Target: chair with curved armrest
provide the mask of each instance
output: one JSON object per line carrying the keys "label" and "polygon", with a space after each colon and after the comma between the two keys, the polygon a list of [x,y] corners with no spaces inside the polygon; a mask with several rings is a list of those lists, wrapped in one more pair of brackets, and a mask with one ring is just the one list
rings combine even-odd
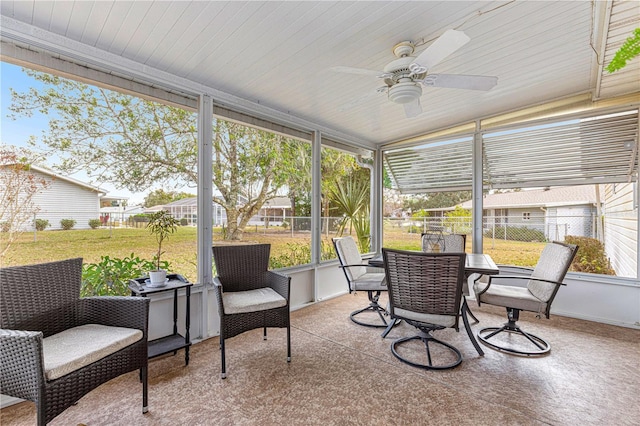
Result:
{"label": "chair with curved armrest", "polygon": [[[481,342],[494,349],[517,355],[542,355],[550,352],[550,345],[544,339],[524,331],[517,324],[521,310],[535,312],[539,317],[542,312],[548,319],[551,305],[561,285],[577,251],[578,246],[557,242],[553,242],[546,245],[535,268],[529,277],[496,275],[492,276],[481,276],[474,284],[474,291],[479,305],[483,303],[506,307],[508,321],[501,327],[489,327],[478,331],[478,337]],[[495,281],[503,279],[524,279],[528,280],[526,287],[493,284]],[[506,338],[500,341],[498,337],[502,332]]]}
{"label": "chair with curved armrest", "polygon": [[291,362],[290,321],[290,307],[289,303],[290,287],[290,277],[268,270],[270,248],[270,244],[257,244],[251,245],[214,246],[212,250],[218,276],[214,278],[215,293],[217,298],[220,321],[221,378],[226,379],[225,340],[244,332],[258,328],[263,328],[263,339],[267,339],[267,327],[287,328],[287,362]]}
{"label": "chair with curved armrest", "polygon": [[147,413],[147,336],[149,299],[136,297],[92,297],[80,298],[82,259],[78,258],[48,263],[4,268],[0,269],[0,304],[1,310],[0,351],[0,393],[32,401],[36,404],[38,426],[48,423],[86,394],[100,385],[127,372],[139,370],[142,383],[142,412]]}
{"label": "chair with curved armrest", "polygon": [[[450,344],[435,338],[432,333],[437,330],[453,327],[457,332],[461,311],[462,287],[465,274],[464,270],[466,257],[466,253],[429,253],[395,250],[382,248],[390,302],[390,315],[392,320],[403,320],[420,330],[419,334],[395,340],[390,347],[394,356],[403,362],[416,367],[432,370],[439,370],[453,368],[462,363],[462,355],[459,350]],[[401,355],[399,347],[412,340],[422,340],[426,349],[426,360]],[[472,333],[467,329],[468,336],[479,354],[483,355]],[[431,345],[437,345],[442,350],[431,351]],[[449,355],[444,357],[443,352]]]}
{"label": "chair with curved armrest", "polygon": [[[355,241],[351,236],[332,239],[336,252],[347,281],[349,288],[349,293],[353,293],[357,291],[367,291],[369,302],[369,306],[355,311],[350,314],[351,320],[355,323],[363,326],[384,328],[388,326],[388,322],[385,318],[388,314],[386,310],[378,303],[381,292],[387,291],[385,279],[384,269],[371,267],[367,266],[360,254]],[[356,316],[369,312],[377,313],[380,323],[366,322]]]}

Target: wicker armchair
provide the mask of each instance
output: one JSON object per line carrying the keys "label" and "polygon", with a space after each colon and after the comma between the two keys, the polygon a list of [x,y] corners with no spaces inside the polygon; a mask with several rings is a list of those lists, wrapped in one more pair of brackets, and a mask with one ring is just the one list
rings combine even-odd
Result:
{"label": "wicker armchair", "polygon": [[[390,302],[390,314],[392,319],[404,321],[420,330],[419,334],[395,340],[391,345],[393,355],[403,362],[416,367],[432,370],[440,370],[454,368],[462,362],[462,356],[459,350],[450,344],[437,339],[431,334],[436,330],[454,328],[457,332],[459,322],[466,254],[462,253],[428,253],[387,249],[382,248]],[[414,354],[401,355],[398,349],[403,344],[413,340],[421,340],[426,348],[426,359],[421,359]],[[467,328],[467,333],[478,353],[482,355],[472,333]],[[432,353],[430,345],[436,345],[441,348]],[[389,332],[389,327],[382,336]]]}
{"label": "wicker armchair", "polygon": [[82,258],[34,265],[0,268],[0,301],[1,319],[0,342],[0,393],[36,402],[38,425],[44,425],[99,385],[130,371],[140,370],[143,393],[143,413],[147,412],[147,333],[149,302],[147,298],[125,297],[97,297],[79,298],[81,282]]}
{"label": "wicker armchair", "polygon": [[290,321],[290,278],[278,273],[268,270],[270,244],[252,245],[213,246],[213,255],[218,275],[214,279],[215,293],[217,298],[220,323],[221,378],[226,379],[225,340],[247,331],[258,328],[264,328],[264,341],[267,337],[267,327],[287,328],[287,362],[291,362]]}
{"label": "wicker armchair", "polygon": [[[521,329],[517,324],[521,310],[535,312],[540,316],[542,312],[549,319],[551,305],[574,258],[577,252],[578,246],[557,242],[553,242],[546,245],[535,268],[529,277],[497,275],[491,276],[481,276],[474,284],[474,290],[478,304],[483,303],[505,307],[507,311],[507,322],[501,327],[489,327],[478,331],[478,337],[481,342],[494,349],[512,354],[530,356],[547,354],[550,350],[550,344],[543,339]],[[527,280],[527,287],[521,287],[493,284],[494,282],[503,279],[522,279]],[[504,336],[509,338],[500,340]]]}

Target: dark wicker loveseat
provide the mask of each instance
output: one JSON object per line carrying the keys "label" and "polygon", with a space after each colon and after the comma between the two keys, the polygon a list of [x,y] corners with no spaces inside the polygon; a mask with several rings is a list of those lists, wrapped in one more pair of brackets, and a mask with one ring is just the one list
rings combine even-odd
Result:
{"label": "dark wicker loveseat", "polygon": [[[1,318],[0,341],[0,393],[36,402],[38,426],[46,424],[90,391],[101,384],[130,371],[140,370],[143,393],[143,412],[147,412],[147,333],[149,302],[147,298],[123,297],[98,297],[80,298],[82,258],[41,264],[12,267],[0,269],[0,301]],[[102,357],[94,352],[91,359],[81,352],[95,346],[94,341],[99,339],[88,339],[86,332],[103,334],[114,352]],[[51,355],[59,353],[64,355],[77,349],[82,360],[57,366],[52,362]],[[83,343],[71,348],[63,345],[56,346],[55,340],[70,333],[72,338],[64,343],[73,342],[74,337]],[[122,338],[114,345],[113,336],[118,333],[126,333],[127,339]]]}

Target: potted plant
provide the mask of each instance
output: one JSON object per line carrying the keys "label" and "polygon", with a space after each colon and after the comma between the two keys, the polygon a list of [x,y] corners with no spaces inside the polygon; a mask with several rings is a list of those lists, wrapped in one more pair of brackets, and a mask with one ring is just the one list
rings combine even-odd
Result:
{"label": "potted plant", "polygon": [[155,235],[158,245],[158,249],[157,253],[154,257],[154,261],[157,269],[149,272],[149,286],[156,287],[165,285],[166,279],[166,270],[161,269],[161,255],[163,254],[162,245],[163,241],[176,231],[179,221],[172,216],[168,211],[162,210],[149,215],[149,222],[146,224],[151,234]]}

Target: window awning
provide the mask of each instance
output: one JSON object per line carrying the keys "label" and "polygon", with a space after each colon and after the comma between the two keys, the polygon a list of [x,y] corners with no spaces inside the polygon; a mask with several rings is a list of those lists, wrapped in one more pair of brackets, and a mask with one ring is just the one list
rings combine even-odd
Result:
{"label": "window awning", "polygon": [[[637,180],[638,160],[638,109],[601,115],[593,114],[569,120],[565,119],[533,126],[529,125],[483,134],[483,183],[485,188],[520,188],[563,185],[567,186],[585,184],[629,182]],[[388,150],[384,152],[385,167],[395,187],[403,193],[419,193],[469,190],[472,186],[472,134],[454,139],[425,141],[418,146]]]}

